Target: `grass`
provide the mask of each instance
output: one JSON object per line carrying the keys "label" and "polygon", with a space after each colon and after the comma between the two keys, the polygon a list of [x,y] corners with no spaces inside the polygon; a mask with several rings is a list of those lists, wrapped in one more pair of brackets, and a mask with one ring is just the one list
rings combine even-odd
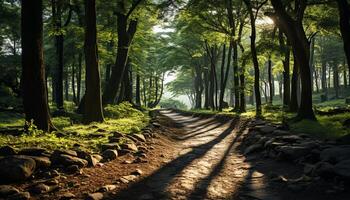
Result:
{"label": "grass", "polygon": [[[141,132],[139,131],[148,124],[149,120],[147,113],[143,113],[133,108],[131,104],[127,103],[123,103],[117,106],[108,106],[108,108],[105,112],[106,117],[104,123],[94,123],[87,125],[77,122],[76,124],[76,119],[82,118],[79,115],[71,113],[72,117],[56,117],[52,118],[53,123],[59,130],[59,132],[48,133],[44,133],[33,128],[33,130],[28,134],[23,134],[19,136],[4,135],[0,135],[0,146],[9,145],[17,148],[30,147],[42,147],[51,150],[59,148],[60,149],[72,149],[78,146],[83,149],[88,149],[93,151],[97,151],[100,145],[108,142],[108,136],[110,136],[113,131],[121,132],[127,134]],[[21,115],[9,113],[0,113],[0,128],[19,127],[23,126],[24,122],[23,116]],[[57,137],[62,132],[64,137]],[[73,116],[75,120],[71,120]]]}

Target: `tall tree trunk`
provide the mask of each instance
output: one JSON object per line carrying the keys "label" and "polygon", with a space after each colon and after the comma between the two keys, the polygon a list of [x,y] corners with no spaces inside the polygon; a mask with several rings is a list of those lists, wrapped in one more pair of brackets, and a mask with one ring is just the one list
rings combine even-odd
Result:
{"label": "tall tree trunk", "polygon": [[202,96],[203,88],[202,73],[201,66],[200,64],[196,64],[195,67],[195,78],[194,82],[195,92],[195,109],[201,109],[202,105]]}
{"label": "tall tree trunk", "polygon": [[[221,71],[220,85],[220,89],[219,104],[219,111],[222,111],[223,107],[224,97],[225,89],[224,85],[225,73],[225,68],[226,52],[226,44],[223,45],[222,56],[221,67],[220,71]],[[230,57],[230,54],[227,55]]]}
{"label": "tall tree trunk", "polygon": [[292,112],[297,112],[299,107],[298,100],[298,85],[299,73],[297,61],[294,58],[294,62],[291,86],[291,101],[289,105],[289,111]]}
{"label": "tall tree trunk", "polygon": [[311,76],[310,79],[311,77],[311,89],[313,93],[314,90],[314,79],[313,75],[315,70],[314,62],[314,58],[315,44],[315,37],[313,36],[310,41],[310,59],[309,63]]}
{"label": "tall tree trunk", "polygon": [[300,1],[296,2],[297,20],[295,20],[287,13],[283,4],[280,0],[270,0],[273,6],[275,11],[275,18],[278,25],[285,33],[293,48],[294,55],[299,66],[302,87],[301,88],[301,99],[300,108],[299,106],[297,120],[305,119],[316,120],[313,110],[312,105],[312,92],[311,75],[309,63],[310,59],[310,46],[303,27],[302,21],[307,1]]}
{"label": "tall tree trunk", "polygon": [[273,100],[274,93],[273,90],[274,90],[273,85],[272,70],[272,63],[271,56],[269,56],[268,63],[268,76],[269,92],[269,100],[268,102],[271,106],[273,102]]}
{"label": "tall tree trunk", "polygon": [[322,73],[321,78],[321,83],[323,92],[327,95],[327,64],[325,59],[323,58],[321,58],[321,66],[322,64],[321,69]]}
{"label": "tall tree trunk", "polygon": [[249,14],[250,18],[251,32],[251,42],[250,47],[251,45],[251,51],[254,68],[254,89],[256,108],[256,115],[259,116],[262,114],[261,102],[260,85],[260,73],[258,60],[257,56],[256,43],[256,28],[255,26],[256,16],[254,16],[253,10],[250,0],[244,0],[245,3],[248,9]]}
{"label": "tall tree trunk", "polygon": [[[346,55],[349,70],[350,72],[350,10],[349,5],[347,0],[337,0],[337,1],[339,13],[340,20],[339,18],[341,34],[343,39],[345,55]],[[349,84],[350,82],[350,75],[349,77]]]}
{"label": "tall tree trunk", "polygon": [[343,76],[344,88],[347,88],[347,84],[348,86],[347,82],[348,78],[347,80],[347,75],[346,62],[347,61],[343,60]]}
{"label": "tall tree trunk", "polygon": [[140,85],[140,76],[138,72],[136,75],[136,88],[135,95],[136,101],[136,105],[141,106],[141,93],[140,88],[141,90]]}
{"label": "tall tree trunk", "polygon": [[132,85],[131,68],[130,59],[127,64],[124,76],[124,92],[124,96],[123,100],[132,103],[132,99],[133,95],[132,90]]}
{"label": "tall tree trunk", "polygon": [[77,105],[78,105],[77,102],[76,92],[75,81],[76,72],[74,71],[76,70],[75,67],[75,57],[73,56],[72,72],[71,80],[71,84],[73,96],[73,102]]}
{"label": "tall tree trunk", "polygon": [[47,89],[45,75],[45,71],[43,53],[43,24],[42,20],[43,14],[43,9],[42,0],[22,0],[21,13],[21,34],[22,60],[22,78],[21,83],[23,91],[23,100],[25,119],[28,123],[32,120],[38,129],[45,131],[51,131],[55,129],[51,122],[49,111],[47,95]]}
{"label": "tall tree trunk", "polygon": [[118,47],[115,66],[113,67],[111,76],[105,88],[103,96],[103,104],[113,103],[117,96],[119,88],[123,78],[129,50],[129,47],[136,32],[137,24],[137,20],[131,20],[128,27],[128,16],[124,14],[117,13],[117,21],[118,43]]}
{"label": "tall tree trunk", "polygon": [[291,94],[289,93],[291,92],[290,87],[290,49],[287,41],[287,45],[284,41],[284,37],[282,32],[280,29],[279,33],[279,37],[280,49],[284,56],[283,65],[283,103],[284,107],[288,107],[290,103]]}
{"label": "tall tree trunk", "polygon": [[81,84],[82,70],[83,66],[82,68],[82,56],[83,56],[81,52],[79,52],[78,61],[78,65],[77,80],[77,104],[79,104],[81,100]]}
{"label": "tall tree trunk", "polygon": [[338,99],[339,97],[339,73],[337,60],[336,62],[334,59],[333,64],[333,83],[335,91],[335,98]]}
{"label": "tall tree trunk", "polygon": [[99,71],[97,49],[97,43],[96,39],[97,35],[96,24],[96,13],[95,0],[85,0],[85,15],[86,19],[85,36],[85,52],[86,74],[86,79],[85,83],[86,85],[85,98],[85,102],[84,119],[85,123],[98,122],[103,122],[103,115],[102,103],[101,90],[100,73]]}
{"label": "tall tree trunk", "polygon": [[210,86],[209,79],[209,74],[207,68],[204,72],[204,76],[205,82],[204,80],[205,85],[204,83],[205,87],[205,98],[204,107],[205,109],[209,109],[209,84]]}

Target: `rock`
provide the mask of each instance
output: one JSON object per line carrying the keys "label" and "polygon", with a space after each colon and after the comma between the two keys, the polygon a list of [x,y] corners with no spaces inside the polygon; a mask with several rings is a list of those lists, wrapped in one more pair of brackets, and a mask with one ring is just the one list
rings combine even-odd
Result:
{"label": "rock", "polygon": [[129,176],[124,176],[119,179],[122,183],[128,183],[136,180],[137,178],[137,176],[133,175],[127,175]]}
{"label": "rock", "polygon": [[124,137],[124,134],[120,132],[114,131],[116,132],[112,132],[113,136],[113,137],[117,138],[121,138]]}
{"label": "rock", "polygon": [[78,155],[76,151],[72,150],[56,150],[52,153],[55,155],[55,154],[58,155],[56,154],[61,155],[67,155],[75,157],[78,157]]}
{"label": "rock", "polygon": [[87,150],[77,149],[76,151],[77,153],[77,157],[83,159],[87,160],[85,159],[87,159],[87,156],[88,158],[90,154]]}
{"label": "rock", "polygon": [[138,169],[135,170],[135,171],[130,174],[137,176],[141,176],[143,174],[142,170]]}
{"label": "rock", "polygon": [[[337,143],[339,144],[346,145],[350,145],[350,134],[348,134],[346,135],[341,137],[336,140]],[[349,128],[350,128],[350,119],[348,119],[343,123],[347,122],[347,123],[346,127]],[[0,154],[1,156],[1,152]]]}
{"label": "rock", "polygon": [[305,164],[304,167],[304,171],[303,169],[304,174],[308,175],[312,174],[313,170],[314,170],[315,166],[310,164]]}
{"label": "rock", "polygon": [[81,174],[82,173],[80,168],[78,167],[80,166],[74,165],[70,165],[72,166],[68,166],[66,169],[66,172],[70,174]]}
{"label": "rock", "polygon": [[286,136],[281,136],[277,137],[278,139],[284,142],[291,143],[298,142],[296,141],[302,140],[302,138],[296,135],[284,135]]}
{"label": "rock", "polygon": [[106,185],[102,187],[97,191],[100,192],[107,192],[115,190],[117,187],[117,185]]}
{"label": "rock", "polygon": [[273,135],[279,136],[283,136],[289,134],[290,132],[284,130],[280,130],[278,129],[273,131]]}
{"label": "rock", "polygon": [[124,164],[132,164],[134,162],[130,160],[125,160],[121,163]]}
{"label": "rock", "polygon": [[60,197],[60,200],[68,200],[75,199],[76,196],[72,193],[68,192],[65,192],[67,193],[63,193]]}
{"label": "rock", "polygon": [[36,185],[35,185],[29,189],[30,192],[34,194],[44,194],[49,192],[53,190],[50,188],[51,187],[45,184],[41,183]]}
{"label": "rock", "polygon": [[104,195],[102,195],[104,194],[99,192],[97,193],[92,193],[88,194],[86,198],[84,199],[87,200],[102,200]]}
{"label": "rock", "polygon": [[0,156],[8,156],[15,155],[16,153],[15,149],[9,146],[2,146],[4,147],[0,147]]}
{"label": "rock", "polygon": [[263,149],[263,145],[259,143],[257,144],[255,144],[251,145],[245,149],[244,154],[244,155],[248,155],[249,154],[260,150]]}
{"label": "rock", "polygon": [[55,155],[51,156],[51,162],[56,165],[60,165],[67,166],[76,165],[80,167],[81,168],[87,166],[88,162],[86,160],[76,157],[71,156],[66,154],[53,154]]}
{"label": "rock", "polygon": [[335,165],[334,166],[334,170],[335,174],[336,174],[345,178],[350,179],[350,160],[343,160],[345,161],[341,161]]}
{"label": "rock", "polygon": [[332,163],[337,163],[344,160],[350,160],[350,145],[345,145],[343,146],[339,146],[328,148],[323,150],[320,155],[320,159],[324,161],[328,161]]}
{"label": "rock", "polygon": [[37,147],[32,147],[30,148],[26,148],[22,149],[17,153],[20,155],[35,156],[41,156],[48,153],[48,151],[46,149]]}
{"label": "rock", "polygon": [[132,136],[137,139],[137,140],[142,142],[146,142],[146,140],[144,136],[145,135],[139,134],[133,134]]}
{"label": "rock", "polygon": [[29,157],[23,156],[9,156],[11,157],[6,157],[0,160],[0,180],[3,180],[11,182],[22,181],[30,177],[33,173],[36,167],[36,164],[34,160]]}
{"label": "rock", "polygon": [[15,194],[14,194],[7,197],[6,200],[29,200],[31,197],[29,192],[20,192]]}
{"label": "rock", "polygon": [[16,188],[12,186],[8,185],[0,185],[0,198],[3,198],[8,196],[11,195],[19,193],[19,190]]}
{"label": "rock", "polygon": [[109,138],[108,136],[109,143],[119,143],[121,139],[122,138],[111,136]]}
{"label": "rock", "polygon": [[153,122],[152,125],[157,128],[161,127],[161,124],[157,123],[158,122]]}
{"label": "rock", "polygon": [[86,157],[86,159],[88,162],[88,166],[93,167],[97,166],[95,165],[100,161],[93,156],[94,155],[90,155]]}
{"label": "rock", "polygon": [[118,156],[118,152],[117,150],[107,149],[108,150],[104,151],[102,155],[103,159],[107,161],[116,159]]}
{"label": "rock", "polygon": [[42,156],[28,156],[31,158],[36,162],[36,167],[39,169],[43,169],[48,168],[52,165],[51,164],[50,158]]}
{"label": "rock", "polygon": [[132,151],[133,152],[137,152],[138,150],[137,145],[136,147],[135,143],[130,142],[128,143],[122,144],[121,146],[122,150]]}
{"label": "rock", "polygon": [[276,151],[280,153],[279,157],[282,159],[290,160],[294,160],[304,156],[310,152],[311,150],[310,148],[302,146],[290,146],[284,145],[286,146],[282,146],[276,147]]}
{"label": "rock", "polygon": [[333,177],[335,172],[334,167],[333,165],[327,162],[320,162],[316,164],[314,168],[313,173],[318,175],[322,177],[328,178],[329,177]]}
{"label": "rock", "polygon": [[104,151],[108,149],[119,150],[120,148],[119,143],[108,143],[106,144],[102,144],[101,146],[101,150]]}
{"label": "rock", "polygon": [[266,134],[271,133],[277,129],[276,127],[268,125],[264,126],[263,125],[260,129],[259,127],[259,131],[264,134]]}

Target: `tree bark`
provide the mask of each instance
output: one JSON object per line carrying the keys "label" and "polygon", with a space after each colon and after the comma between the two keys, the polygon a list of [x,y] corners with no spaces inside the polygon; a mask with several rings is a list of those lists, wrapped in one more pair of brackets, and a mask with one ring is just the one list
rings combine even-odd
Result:
{"label": "tree bark", "polygon": [[44,62],[43,53],[43,24],[42,20],[43,14],[43,9],[42,0],[22,0],[21,15],[21,34],[22,60],[22,75],[21,84],[23,88],[23,100],[25,119],[29,123],[32,119],[35,126],[36,125],[38,129],[49,132],[55,129],[51,121],[48,104]]}
{"label": "tree bark", "polygon": [[127,28],[128,16],[120,13],[117,13],[117,21],[118,43],[118,47],[115,66],[113,67],[111,76],[105,88],[103,96],[103,104],[114,103],[117,96],[120,85],[122,81],[123,77],[128,56],[129,48],[137,28],[137,20],[131,20]]}
{"label": "tree bark", "polygon": [[294,55],[299,66],[302,87],[301,90],[301,98],[302,100],[299,107],[298,112],[297,120],[305,119],[316,120],[312,107],[312,92],[311,75],[309,63],[310,59],[310,46],[303,27],[302,21],[306,5],[306,1],[299,1],[296,4],[297,16],[297,20],[295,20],[287,13],[283,4],[280,0],[270,0],[275,10],[276,17],[276,21],[279,27],[283,30],[291,44],[293,48]]}
{"label": "tree bark", "polygon": [[[349,70],[350,72],[350,10],[349,5],[347,0],[337,0],[338,7],[339,13],[339,18],[341,34],[343,39],[345,55],[346,55]],[[349,77],[349,84],[350,82],[350,75]]]}
{"label": "tree bark", "polygon": [[138,72],[136,75],[136,88],[135,95],[136,101],[136,105],[141,106],[141,97],[140,88],[141,90],[140,85],[140,76]]}
{"label": "tree bark", "polygon": [[298,85],[299,73],[297,61],[294,59],[293,73],[292,76],[291,93],[291,101],[289,107],[289,111],[292,112],[297,112],[299,107],[298,100]]}
{"label": "tree bark", "polygon": [[290,49],[287,41],[287,45],[284,41],[284,37],[282,32],[280,29],[279,34],[280,51],[283,53],[284,56],[283,65],[283,103],[284,107],[288,107],[290,103],[291,94],[289,93],[291,92],[290,87]]}
{"label": "tree bark", "polygon": [[85,36],[85,52],[86,74],[86,80],[85,82],[86,86],[85,97],[84,123],[98,122],[102,122],[104,120],[103,115],[101,89],[100,75],[99,71],[97,49],[97,43],[96,39],[97,35],[96,24],[96,13],[95,0],[85,0],[85,15],[86,19]]}

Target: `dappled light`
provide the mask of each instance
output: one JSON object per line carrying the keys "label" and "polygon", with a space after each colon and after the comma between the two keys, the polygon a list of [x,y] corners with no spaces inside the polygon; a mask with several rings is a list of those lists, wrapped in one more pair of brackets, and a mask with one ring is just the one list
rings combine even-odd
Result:
{"label": "dappled light", "polygon": [[0,200],[74,200],[258,200],[350,200],[350,0],[345,0],[147,0],[116,0],[112,1],[94,0],[0,0]]}

